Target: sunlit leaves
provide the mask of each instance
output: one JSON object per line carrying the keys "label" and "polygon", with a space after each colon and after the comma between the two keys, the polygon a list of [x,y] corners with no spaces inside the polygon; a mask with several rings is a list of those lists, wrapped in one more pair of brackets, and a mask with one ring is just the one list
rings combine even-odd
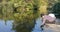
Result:
{"label": "sunlit leaves", "polygon": [[[37,11],[39,10],[34,10],[39,8],[37,6],[36,9],[34,5],[39,6],[37,5],[38,3],[34,0],[12,0],[6,1],[8,0],[3,0],[2,4],[1,5],[2,12],[1,10],[2,14],[2,16],[6,18],[3,18],[3,19],[7,18],[5,19],[13,19],[17,21],[24,21],[24,20],[28,21],[26,20],[31,21],[38,16],[38,12]],[[15,10],[15,8],[16,8],[16,9]],[[35,17],[35,15],[36,15],[36,16]]]}

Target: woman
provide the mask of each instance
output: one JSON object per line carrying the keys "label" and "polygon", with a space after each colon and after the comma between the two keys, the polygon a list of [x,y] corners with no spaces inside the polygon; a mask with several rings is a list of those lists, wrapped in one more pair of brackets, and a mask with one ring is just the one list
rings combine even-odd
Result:
{"label": "woman", "polygon": [[43,26],[47,23],[55,23],[56,18],[54,14],[51,13],[47,15],[46,14],[42,14],[42,23],[40,27],[45,27]]}

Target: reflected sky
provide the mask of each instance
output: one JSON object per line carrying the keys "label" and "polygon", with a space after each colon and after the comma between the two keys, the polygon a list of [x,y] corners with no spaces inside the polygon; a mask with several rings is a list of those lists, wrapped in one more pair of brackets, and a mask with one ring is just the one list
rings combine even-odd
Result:
{"label": "reflected sky", "polygon": [[36,21],[35,27],[34,27],[32,32],[43,32],[40,27],[41,23],[42,23],[41,18],[38,18]]}
{"label": "reflected sky", "polygon": [[0,20],[0,32],[14,32],[12,29],[12,22],[14,21],[7,21],[5,25],[5,21],[4,20]]}

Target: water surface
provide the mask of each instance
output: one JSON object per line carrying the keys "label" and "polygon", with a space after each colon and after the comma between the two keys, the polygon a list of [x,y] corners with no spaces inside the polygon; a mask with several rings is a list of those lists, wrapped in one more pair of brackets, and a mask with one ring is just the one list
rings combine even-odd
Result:
{"label": "water surface", "polygon": [[[5,22],[4,20],[0,20],[0,32],[17,32],[18,31],[18,32],[21,32],[19,30],[22,27],[19,25],[19,27],[17,26],[16,30],[13,30],[13,23],[14,21],[13,20],[9,20]],[[41,30],[40,26],[41,26],[41,23],[42,23],[41,18],[36,19],[36,23],[35,26],[32,28],[31,32],[45,32]],[[24,29],[26,28],[22,28],[23,31],[25,31]],[[31,28],[28,29],[27,32],[30,31],[29,29]],[[50,29],[49,31],[51,31]],[[16,30],[18,30],[16,31]],[[27,26],[28,27],[28,26]]]}

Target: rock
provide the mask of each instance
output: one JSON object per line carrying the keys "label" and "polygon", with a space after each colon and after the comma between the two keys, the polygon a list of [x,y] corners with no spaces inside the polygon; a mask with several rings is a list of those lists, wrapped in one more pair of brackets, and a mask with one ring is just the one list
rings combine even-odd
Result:
{"label": "rock", "polygon": [[50,32],[48,31],[53,32],[60,32],[60,25],[54,24],[47,24],[48,26],[47,28],[45,25],[44,30],[46,32]]}

